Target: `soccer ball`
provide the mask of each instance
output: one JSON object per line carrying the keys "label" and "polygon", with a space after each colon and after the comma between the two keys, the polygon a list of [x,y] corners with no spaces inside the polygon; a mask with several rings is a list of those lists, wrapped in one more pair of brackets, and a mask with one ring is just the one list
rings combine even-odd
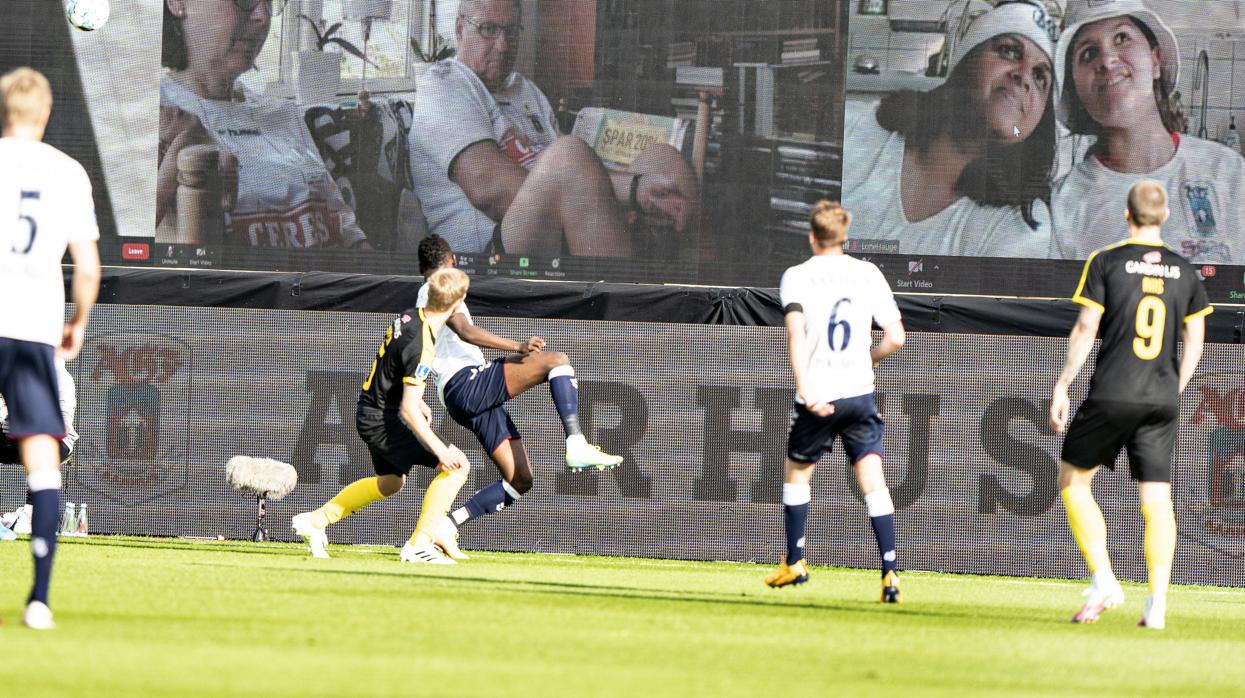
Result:
{"label": "soccer ball", "polygon": [[93,31],[102,27],[108,20],[110,13],[110,0],[68,0],[65,9],[66,17],[73,26],[84,31]]}

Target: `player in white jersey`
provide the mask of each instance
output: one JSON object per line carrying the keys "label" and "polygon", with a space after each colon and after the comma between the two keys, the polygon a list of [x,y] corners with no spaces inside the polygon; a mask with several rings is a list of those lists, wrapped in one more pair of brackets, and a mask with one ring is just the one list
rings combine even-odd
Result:
{"label": "player in white jersey", "polygon": [[[764,580],[771,588],[804,583],[809,578],[805,558],[805,525],[810,499],[810,480],[816,464],[839,436],[856,473],[882,558],[882,602],[897,603],[900,598],[892,503],[882,468],[884,426],[874,402],[874,366],[903,346],[905,336],[900,314],[886,280],[874,264],[844,255],[843,248],[852,216],[836,202],[819,201],[811,213],[809,241],[814,256],[786,271],[780,283],[780,299],[784,310],[789,357],[796,387],[795,414],[789,433],[783,494],[787,555],[782,565]],[[871,328],[874,322],[883,330],[881,342],[872,347]]]}
{"label": "player in white jersey", "polygon": [[[503,404],[546,380],[566,433],[566,468],[573,470],[615,468],[623,458],[608,454],[588,443],[578,423],[578,390],[574,371],[565,353],[542,351],[546,341],[536,336],[522,342],[501,338],[474,324],[465,303],[438,334],[432,369],[442,402],[451,418],[473,432],[501,473],[502,479],[477,491],[463,506],[452,512],[433,529],[434,543],[454,559],[466,558],[456,544],[458,528],[476,517],[497,512],[519,499],[532,486],[532,471],[520,434]],[[448,242],[434,233],[419,244],[420,271],[425,277],[438,269],[455,266],[456,260]],[[509,351],[513,354],[486,362],[479,347]],[[427,298],[427,285],[420,288],[417,306],[422,308]]]}
{"label": "player in white jersey", "polygon": [[[55,356],[71,361],[82,348],[87,321],[98,292],[100,269],[97,245],[98,234],[89,179],[80,164],[41,141],[53,106],[48,79],[30,68],[18,68],[0,77],[0,257],[0,392],[9,408],[9,438],[18,441],[33,501],[31,546],[36,574],[22,621],[29,627],[46,630],[55,626],[47,602],[56,538],[61,480],[58,441],[66,431],[59,407]],[[72,292],[75,309],[70,321],[65,321],[63,272],[60,263],[67,247],[74,264]]]}

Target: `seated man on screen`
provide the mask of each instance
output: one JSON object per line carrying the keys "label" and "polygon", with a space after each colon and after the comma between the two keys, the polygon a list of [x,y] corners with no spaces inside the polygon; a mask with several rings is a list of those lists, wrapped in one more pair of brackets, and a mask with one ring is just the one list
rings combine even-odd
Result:
{"label": "seated man on screen", "polygon": [[694,230],[699,200],[695,176],[678,151],[666,144],[654,144],[635,158],[632,174],[611,176],[593,150],[581,139],[560,134],[554,113],[544,94],[530,80],[513,70],[523,29],[520,4],[515,0],[463,0],[455,24],[458,57],[437,63],[418,80],[411,143],[412,177],[431,230],[448,240],[455,252],[497,251],[555,257],[564,254],[628,258],[653,247],[639,241],[640,222],[671,226],[678,235]]}

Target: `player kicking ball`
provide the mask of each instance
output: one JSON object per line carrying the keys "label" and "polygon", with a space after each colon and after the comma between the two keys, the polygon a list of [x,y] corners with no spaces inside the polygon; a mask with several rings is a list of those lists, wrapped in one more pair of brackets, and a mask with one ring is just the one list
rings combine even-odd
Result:
{"label": "player kicking ball", "polygon": [[[1166,597],[1175,547],[1176,526],[1171,497],[1170,477],[1178,425],[1180,396],[1190,380],[1203,352],[1205,316],[1213,311],[1195,267],[1162,243],[1160,228],[1170,214],[1166,189],[1154,181],[1141,181],[1130,190],[1125,213],[1130,238],[1090,254],[1072,300],[1083,307],[1069,338],[1066,362],[1053,391],[1049,422],[1054,431],[1063,433],[1069,413],[1068,388],[1086,361],[1100,328],[1102,340],[1088,395],[1068,428],[1059,465],[1059,485],[1069,524],[1093,578],[1083,606],[1071,619],[1076,623],[1094,623],[1104,611],[1122,605],[1125,593],[1114,575],[1106,543],[1106,524],[1090,488],[1099,466],[1112,467],[1121,448],[1127,448],[1131,476],[1136,480],[1145,523],[1144,548],[1149,574],[1149,597],[1138,625],[1157,630],[1165,627]],[[1183,355],[1176,357],[1177,335],[1184,343]]]}
{"label": "player kicking ball", "polygon": [[353,482],[318,509],[296,515],[292,521],[293,530],[305,540],[313,557],[328,558],[326,528],[367,505],[395,494],[402,488],[413,465],[436,467],[439,472],[427,488],[415,531],[399,556],[405,563],[454,564],[433,545],[432,526],[443,519],[470,472],[468,460],[458,447],[446,444],[431,430],[430,411],[422,397],[432,368],[436,335],[463,302],[470,282],[466,274],[456,269],[444,269],[429,276],[427,306],[406,310],[389,325],[360,394],[356,418],[357,430],[368,447],[377,475]]}
{"label": "player kicking ball", "polygon": [[[566,435],[565,467],[572,470],[605,469],[620,465],[622,457],[605,453],[585,440],[578,421],[578,392],[575,374],[565,353],[542,351],[546,342],[537,336],[520,343],[497,336],[475,325],[464,301],[438,334],[432,369],[443,405],[452,419],[472,431],[503,477],[476,492],[464,505],[436,524],[432,530],[434,542],[450,557],[457,560],[468,558],[457,545],[458,529],[475,518],[500,511],[519,500],[532,487],[533,473],[521,436],[506,409],[505,402],[546,381]],[[457,261],[447,241],[433,234],[419,243],[420,273],[427,276],[441,269],[453,269]],[[513,354],[486,362],[479,347],[509,351]],[[418,306],[427,303],[429,285],[420,288]]]}
{"label": "player kicking ball", "polygon": [[[784,312],[789,357],[796,386],[795,417],[790,428],[782,498],[787,549],[785,561],[763,581],[774,588],[805,583],[809,575],[805,559],[805,527],[811,494],[810,481],[817,462],[839,437],[855,471],[881,555],[883,603],[901,602],[892,502],[882,468],[884,423],[875,409],[873,366],[900,349],[906,339],[900,315],[889,286],[876,265],[847,256],[843,250],[852,216],[837,203],[820,200],[811,212],[809,242],[814,256],[784,273],[779,287]],[[884,334],[878,345],[871,348],[871,326],[875,321]]]}

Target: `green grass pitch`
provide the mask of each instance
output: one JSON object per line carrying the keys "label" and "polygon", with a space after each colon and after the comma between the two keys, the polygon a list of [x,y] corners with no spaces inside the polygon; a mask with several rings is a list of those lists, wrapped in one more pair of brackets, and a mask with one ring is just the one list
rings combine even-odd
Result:
{"label": "green grass pitch", "polygon": [[779,695],[785,696],[888,695],[1242,695],[1245,689],[1245,590],[1177,587],[1170,597],[1167,631],[1135,629],[1146,589],[1129,584],[1127,605],[1088,627],[1069,624],[1084,585],[1075,582],[912,573],[904,575],[905,604],[896,608],[877,604],[878,576],[872,571],[814,568],[809,585],[772,591],[760,583],[769,568],[758,565],[481,552],[457,567],[417,567],[397,562],[397,550],[338,547],[332,560],[309,560],[293,545],[97,537],[62,540],[51,594],[59,628],[42,634],[20,627],[20,611],[31,573],[27,542],[0,543],[0,691],[6,696],[212,696],[312,696]]}

